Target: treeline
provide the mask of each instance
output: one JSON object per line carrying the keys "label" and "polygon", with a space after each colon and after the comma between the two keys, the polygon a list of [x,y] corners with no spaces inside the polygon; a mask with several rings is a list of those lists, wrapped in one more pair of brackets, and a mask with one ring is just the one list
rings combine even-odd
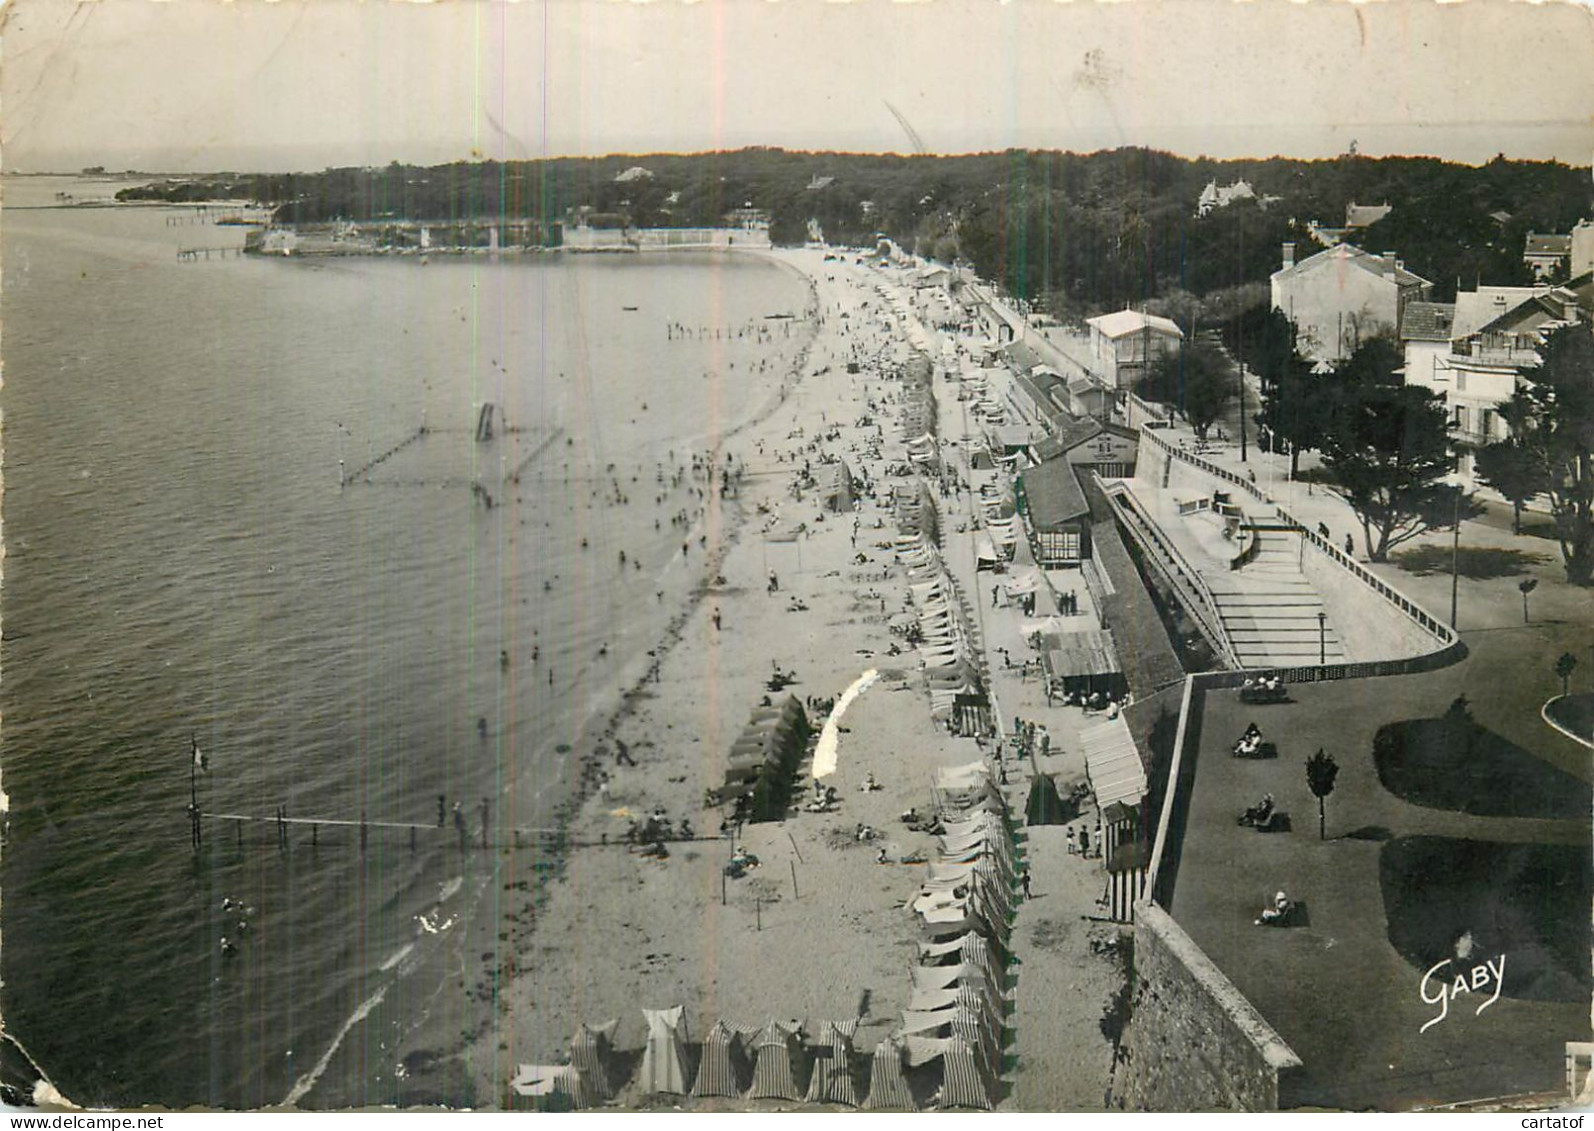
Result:
{"label": "treeline", "polygon": [[[641,227],[715,225],[731,210],[749,206],[768,212],[775,243],[803,243],[813,222],[831,243],[866,246],[882,233],[910,250],[946,261],[960,257],[1016,295],[1066,318],[1172,296],[1204,296],[1266,282],[1287,239],[1311,254],[1306,222],[1341,226],[1347,203],[1392,204],[1395,210],[1356,238],[1368,251],[1396,250],[1411,269],[1434,282],[1441,301],[1462,284],[1524,282],[1521,254],[1527,231],[1564,232],[1591,210],[1590,170],[1555,163],[1496,160],[1478,168],[1423,158],[1213,161],[1133,148],[1089,154],[1019,151],[950,157],[820,153],[759,148],[689,155],[666,154],[333,169],[311,174],[217,176],[124,190],[122,199],[248,199],[275,206],[279,222],[508,219],[558,223],[584,208],[600,223]],[[1196,200],[1209,180],[1224,185],[1246,179],[1261,200],[1242,200],[1197,219]]]}

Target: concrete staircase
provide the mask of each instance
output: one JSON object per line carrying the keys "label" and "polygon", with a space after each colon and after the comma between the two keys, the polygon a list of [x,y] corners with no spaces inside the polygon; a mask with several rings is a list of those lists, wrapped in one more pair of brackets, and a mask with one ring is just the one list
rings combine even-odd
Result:
{"label": "concrete staircase", "polygon": [[1322,659],[1330,663],[1346,661],[1345,651],[1331,624],[1318,621],[1325,605],[1298,567],[1299,541],[1294,531],[1266,528],[1266,520],[1257,532],[1258,549],[1253,560],[1236,572],[1202,571],[1237,660],[1245,668],[1316,665]]}

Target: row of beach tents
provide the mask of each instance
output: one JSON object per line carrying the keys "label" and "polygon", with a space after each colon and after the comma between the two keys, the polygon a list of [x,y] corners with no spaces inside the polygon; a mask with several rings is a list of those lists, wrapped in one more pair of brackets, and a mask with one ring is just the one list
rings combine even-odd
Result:
{"label": "row of beach tents", "polygon": [[717,1019],[698,1043],[690,1040],[683,1005],[664,1009],[642,1009],[647,1035],[633,1081],[626,1079],[626,1064],[636,1064],[636,1055],[619,1053],[612,1041],[619,1021],[579,1026],[569,1045],[568,1063],[553,1065],[521,1064],[510,1082],[511,1105],[554,1110],[593,1108],[614,1100],[629,1081],[637,1098],[663,1094],[706,1099],[761,1100],[841,1105],[869,1110],[918,1110],[919,1100],[939,1087],[941,1107],[990,1107],[989,1093],[937,1082],[919,1065],[946,1063],[946,1081],[978,1078],[979,1066],[933,1036],[893,1034],[880,1041],[872,1054],[860,1054],[855,1047],[859,1019],[820,1022],[814,1042],[805,1041],[800,1024],[772,1020],[761,1026],[749,1026]]}
{"label": "row of beach tents", "polygon": [[1007,802],[985,761],[936,770],[933,798],[943,832],[937,836],[935,855],[911,907],[920,920],[919,964],[911,970],[910,994],[901,1029],[907,1066],[938,1065],[942,1074],[936,1099],[939,1107],[990,1109],[995,1100],[1000,1073],[1002,1038],[1009,1007],[1003,975],[1014,908],[1016,852]]}
{"label": "row of beach tents", "polygon": [[894,541],[897,560],[906,569],[909,592],[919,630],[917,646],[931,696],[932,717],[941,722],[952,717],[959,697],[983,695],[983,678],[977,657],[979,653],[970,626],[969,610],[946,568],[936,544],[922,532],[900,533]]}
{"label": "row of beach tents", "polygon": [[721,802],[748,797],[750,816],[753,821],[782,819],[786,814],[797,771],[807,748],[812,729],[802,704],[793,694],[775,706],[756,708],[729,753],[728,763],[720,793]]}

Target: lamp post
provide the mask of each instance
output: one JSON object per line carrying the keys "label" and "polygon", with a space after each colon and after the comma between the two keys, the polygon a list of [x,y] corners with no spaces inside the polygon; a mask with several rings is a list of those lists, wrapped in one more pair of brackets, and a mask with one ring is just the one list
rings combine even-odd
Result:
{"label": "lamp post", "polygon": [[1317,614],[1317,618],[1319,622],[1320,636],[1320,665],[1326,664],[1326,613],[1320,610]]}
{"label": "lamp post", "polygon": [[1457,624],[1459,539],[1460,513],[1463,490],[1457,486],[1455,493],[1452,557],[1452,582],[1450,626],[1454,632]]}

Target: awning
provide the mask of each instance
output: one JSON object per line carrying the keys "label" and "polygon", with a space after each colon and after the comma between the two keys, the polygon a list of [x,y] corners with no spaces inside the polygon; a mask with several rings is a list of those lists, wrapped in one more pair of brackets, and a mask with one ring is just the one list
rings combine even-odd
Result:
{"label": "awning", "polygon": [[976,536],[976,555],[977,563],[983,563],[988,562],[994,564],[999,558],[990,535],[981,531]]}
{"label": "awning", "polygon": [[1117,801],[1135,805],[1145,796],[1147,785],[1145,772],[1126,721],[1121,716],[1081,732],[1080,737],[1086,756],[1086,772],[1099,807],[1105,807]]}
{"label": "awning", "polygon": [[1051,646],[1045,655],[1050,674],[1054,678],[1078,677],[1116,674],[1121,671],[1110,630],[1084,630],[1075,632],[1063,632],[1047,638]]}

